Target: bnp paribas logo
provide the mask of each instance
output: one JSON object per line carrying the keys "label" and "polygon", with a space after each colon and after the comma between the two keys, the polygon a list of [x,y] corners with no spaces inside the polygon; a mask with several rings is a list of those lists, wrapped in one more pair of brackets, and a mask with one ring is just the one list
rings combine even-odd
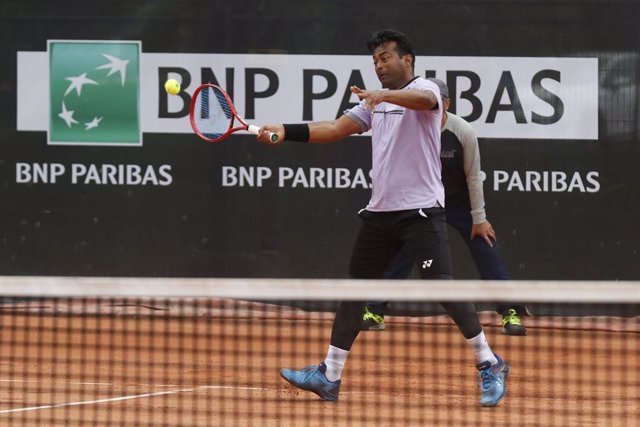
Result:
{"label": "bnp paribas logo", "polygon": [[48,45],[50,71],[49,75],[50,105],[48,143],[54,145],[125,145],[138,146],[142,144],[142,135],[140,121],[140,67],[141,47],[139,41],[83,41],[49,40]]}

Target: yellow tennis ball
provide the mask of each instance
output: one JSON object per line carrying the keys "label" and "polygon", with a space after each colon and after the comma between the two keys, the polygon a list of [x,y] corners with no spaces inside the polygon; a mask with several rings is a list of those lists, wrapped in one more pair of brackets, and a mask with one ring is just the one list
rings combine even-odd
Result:
{"label": "yellow tennis ball", "polygon": [[167,93],[173,95],[177,95],[180,91],[180,83],[176,80],[174,79],[170,79],[166,81],[164,86]]}

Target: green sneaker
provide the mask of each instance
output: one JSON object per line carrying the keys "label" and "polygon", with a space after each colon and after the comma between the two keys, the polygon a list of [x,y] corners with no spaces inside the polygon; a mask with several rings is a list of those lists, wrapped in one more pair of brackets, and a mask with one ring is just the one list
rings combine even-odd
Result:
{"label": "green sneaker", "polygon": [[503,316],[502,321],[502,330],[503,334],[507,335],[511,335],[522,336],[527,335],[527,330],[522,324],[521,320],[517,313],[516,309],[509,309],[508,314]]}
{"label": "green sneaker", "polygon": [[361,326],[361,330],[366,330],[379,331],[385,329],[384,315],[375,313],[371,311],[369,306],[365,305],[364,312],[362,319]]}

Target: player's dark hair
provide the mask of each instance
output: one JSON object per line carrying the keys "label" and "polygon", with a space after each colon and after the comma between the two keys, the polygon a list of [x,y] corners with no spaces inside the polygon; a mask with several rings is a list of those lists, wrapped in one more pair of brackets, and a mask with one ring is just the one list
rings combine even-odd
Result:
{"label": "player's dark hair", "polygon": [[381,45],[391,41],[396,41],[396,50],[401,58],[402,57],[407,54],[411,55],[412,59],[411,63],[413,68],[415,65],[415,56],[412,44],[407,35],[398,31],[390,29],[376,31],[367,42],[367,46],[370,52],[373,53],[375,49]]}

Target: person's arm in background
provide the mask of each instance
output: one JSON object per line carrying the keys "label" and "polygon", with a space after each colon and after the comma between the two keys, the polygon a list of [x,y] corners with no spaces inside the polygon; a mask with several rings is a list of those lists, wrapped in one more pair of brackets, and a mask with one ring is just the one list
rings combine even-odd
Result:
{"label": "person's arm in background", "polygon": [[483,184],[481,173],[481,164],[478,140],[476,136],[475,132],[469,123],[465,122],[464,132],[459,136],[463,147],[463,163],[470,200],[472,221],[473,221],[470,239],[472,240],[478,236],[484,239],[489,246],[493,246],[493,243],[496,239],[496,234],[491,224],[486,218]]}

